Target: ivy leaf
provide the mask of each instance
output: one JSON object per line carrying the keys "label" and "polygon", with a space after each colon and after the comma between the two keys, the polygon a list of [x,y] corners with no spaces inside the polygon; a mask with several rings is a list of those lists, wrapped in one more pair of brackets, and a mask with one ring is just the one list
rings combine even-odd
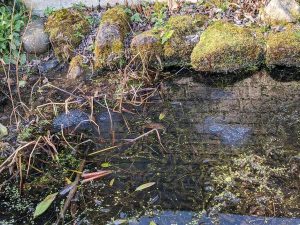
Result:
{"label": "ivy leaf", "polygon": [[150,187],[156,184],[155,182],[148,182],[150,183],[146,183],[139,186],[134,190],[136,191],[140,191]]}
{"label": "ivy leaf", "polygon": [[34,219],[35,218],[43,214],[50,206],[55,199],[58,193],[58,192],[51,194],[46,197],[43,201],[38,204],[36,208],[33,217],[34,215]]}
{"label": "ivy leaf", "polygon": [[131,21],[136,22],[143,22],[141,18],[139,13],[135,13],[135,14],[131,16]]}

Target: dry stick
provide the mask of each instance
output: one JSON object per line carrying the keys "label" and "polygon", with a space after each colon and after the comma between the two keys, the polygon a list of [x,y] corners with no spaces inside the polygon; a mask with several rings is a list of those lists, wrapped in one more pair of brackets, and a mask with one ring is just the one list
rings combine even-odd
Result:
{"label": "dry stick", "polygon": [[27,147],[33,144],[35,144],[35,141],[32,141],[30,142],[25,145],[20,147],[13,152],[0,166],[0,173],[5,169],[8,164],[8,166],[11,165],[15,160],[16,156],[18,153],[18,152]]}
{"label": "dry stick", "polygon": [[32,150],[30,154],[29,160],[28,163],[27,171],[26,176],[26,180],[28,178],[29,170],[32,157],[35,150],[37,146],[40,141],[40,140],[42,137],[41,135],[36,142],[33,149]]}
{"label": "dry stick", "polygon": [[113,146],[115,142],[115,134],[113,128],[113,123],[112,118],[109,107],[108,106],[106,99],[106,94],[104,97],[105,104],[110,118],[110,132],[112,136],[112,142]]}
{"label": "dry stick", "polygon": [[[71,203],[71,201],[76,193],[78,185],[80,181],[81,175],[81,173],[77,173],[74,183],[74,185],[70,191],[68,195],[64,205],[59,214],[59,216],[55,224],[57,225],[61,222],[60,221],[64,219],[64,216]],[[85,164],[85,160],[82,160],[79,167],[78,171],[81,172],[83,171]]]}

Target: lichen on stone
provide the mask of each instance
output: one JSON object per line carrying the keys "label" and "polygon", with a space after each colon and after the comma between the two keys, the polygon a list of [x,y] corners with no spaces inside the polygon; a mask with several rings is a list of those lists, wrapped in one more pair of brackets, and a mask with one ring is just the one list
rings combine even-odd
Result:
{"label": "lichen on stone", "polygon": [[296,67],[300,67],[300,28],[296,28],[295,26],[287,26],[285,30],[281,32],[274,32],[270,33],[267,39],[266,63],[268,67],[279,66]]}
{"label": "lichen on stone", "polygon": [[95,48],[94,52],[95,58],[94,57],[95,63],[95,67],[98,69],[102,69],[106,67],[110,67],[111,68],[120,66],[124,61],[125,49],[124,42],[125,36],[129,31],[129,18],[122,7],[116,7],[106,11],[103,16],[98,30],[95,42]]}
{"label": "lichen on stone", "polygon": [[71,58],[74,50],[81,42],[84,36],[90,31],[90,27],[88,22],[84,15],[80,12],[72,9],[62,9],[53,13],[48,19],[45,26],[46,31],[50,34],[50,40],[53,46],[55,54],[59,60],[66,61]]}
{"label": "lichen on stone", "polygon": [[192,65],[195,70],[214,73],[222,73],[242,71],[252,71],[257,69],[263,62],[263,35],[254,29],[244,28],[231,24],[227,22],[217,21],[204,31],[199,42],[194,49],[191,56]]}
{"label": "lichen on stone", "polygon": [[180,15],[176,16],[172,16],[167,22],[163,32],[173,31],[172,36],[164,44],[164,55],[165,61],[169,61],[169,64],[189,64],[190,60],[190,56],[193,49],[199,40],[199,33],[200,29],[204,24],[207,18],[205,16],[199,15],[191,16],[193,15]]}

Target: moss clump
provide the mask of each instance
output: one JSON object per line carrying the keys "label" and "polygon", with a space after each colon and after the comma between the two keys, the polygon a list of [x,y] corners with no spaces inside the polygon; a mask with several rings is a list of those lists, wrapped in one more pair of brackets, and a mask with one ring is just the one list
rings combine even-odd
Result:
{"label": "moss clump", "polygon": [[53,13],[48,19],[45,25],[46,31],[49,33],[51,42],[54,48],[55,54],[59,60],[67,61],[71,56],[73,51],[81,42],[84,36],[89,32],[90,28],[89,24],[87,20],[81,12],[74,10],[66,9],[62,9]]}
{"label": "moss clump", "polygon": [[242,28],[226,22],[218,21],[212,25],[202,34],[201,39],[194,49],[191,56],[192,65],[195,70],[216,73],[220,73],[235,72],[243,70],[250,71],[255,70],[262,63],[263,57],[263,46],[262,48],[263,41],[262,37],[259,33],[247,28]]}
{"label": "moss clump", "polygon": [[285,31],[281,32],[274,32],[270,33],[267,39],[266,64],[270,67],[277,66],[300,67],[300,29],[292,26],[288,26]]}
{"label": "moss clump", "polygon": [[124,56],[125,47],[124,44],[125,35],[129,32],[129,18],[122,7],[115,7],[105,12],[102,18],[95,42],[95,48],[94,52],[95,56],[95,68],[101,69],[107,67],[115,67],[119,66],[125,61]]}
{"label": "moss clump", "polygon": [[[190,55],[198,40],[197,36],[200,36],[197,34],[200,30],[200,29],[204,24],[207,18],[205,16],[199,15],[194,16],[188,15],[182,15],[178,16],[174,16],[169,19],[164,29],[164,33],[172,31],[172,36],[165,42],[164,47],[164,56],[165,60],[170,61],[171,64],[187,64],[190,60]],[[192,39],[196,39],[196,43],[194,40]]]}
{"label": "moss clump", "polygon": [[134,37],[131,43],[131,51],[132,57],[142,61],[143,65],[149,66],[148,65],[150,62],[154,64],[160,63],[161,62],[157,62],[160,57],[161,59],[161,57],[163,53],[163,46],[162,46],[159,33],[158,33],[153,30],[149,30],[142,33]]}

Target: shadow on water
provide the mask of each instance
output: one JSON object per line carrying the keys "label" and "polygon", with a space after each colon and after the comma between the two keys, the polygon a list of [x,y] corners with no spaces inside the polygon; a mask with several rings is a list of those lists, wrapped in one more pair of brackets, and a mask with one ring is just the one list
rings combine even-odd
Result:
{"label": "shadow on water", "polygon": [[271,77],[276,80],[282,82],[296,81],[300,81],[300,68],[291,67],[281,67],[277,66],[269,71]]}

